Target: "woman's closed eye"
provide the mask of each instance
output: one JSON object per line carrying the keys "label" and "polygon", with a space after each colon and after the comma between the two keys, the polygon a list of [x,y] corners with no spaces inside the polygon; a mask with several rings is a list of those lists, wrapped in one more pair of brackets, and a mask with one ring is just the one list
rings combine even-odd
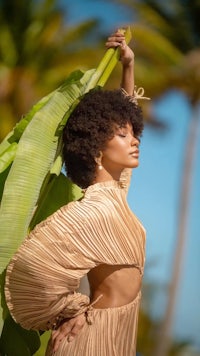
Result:
{"label": "woman's closed eye", "polygon": [[118,133],[119,138],[120,137],[124,137],[124,139],[127,135],[128,134],[122,133]]}

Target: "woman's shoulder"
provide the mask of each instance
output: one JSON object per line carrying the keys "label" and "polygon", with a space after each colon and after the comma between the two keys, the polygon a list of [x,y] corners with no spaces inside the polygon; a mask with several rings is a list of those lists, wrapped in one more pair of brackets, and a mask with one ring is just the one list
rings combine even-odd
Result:
{"label": "woman's shoulder", "polygon": [[37,224],[33,230],[32,231],[30,235],[37,233],[37,232],[49,227],[52,230],[56,230],[58,227],[60,234],[64,228],[65,231],[67,226],[73,226],[73,223],[69,217],[75,212],[78,207],[79,203],[79,201],[73,201],[61,207],[57,210],[54,212],[44,220]]}

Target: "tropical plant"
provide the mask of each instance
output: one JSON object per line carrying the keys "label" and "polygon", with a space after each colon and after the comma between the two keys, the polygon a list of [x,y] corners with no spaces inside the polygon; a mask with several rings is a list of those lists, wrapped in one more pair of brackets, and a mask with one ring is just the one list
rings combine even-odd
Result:
{"label": "tropical plant", "polygon": [[67,11],[63,11],[62,7],[59,7],[57,0],[43,0],[39,1],[29,0],[0,0],[0,70],[0,120],[1,124],[0,137],[0,142],[12,128],[30,108],[34,104],[42,97],[62,83],[63,79],[76,69],[86,70],[95,66],[95,64],[102,55],[103,49],[98,28],[98,21],[94,20],[90,20],[74,25],[68,26]]}
{"label": "tropical plant", "polygon": [[180,193],[180,205],[177,236],[177,246],[174,258],[174,264],[173,273],[169,290],[169,298],[164,321],[158,337],[159,342],[153,355],[164,356],[168,354],[170,347],[170,343],[172,322],[175,305],[176,293],[180,276],[180,272],[183,256],[183,251],[186,238],[192,169],[198,136],[197,137],[200,114],[200,44],[200,24],[199,20],[200,12],[200,6],[199,1],[193,0],[180,0],[164,2],[153,0],[137,0],[133,2],[131,0],[117,1],[127,6],[133,11],[135,21],[134,24],[134,32],[135,48],[138,56],[142,58],[142,61],[138,61],[138,66],[136,70],[145,88],[147,88],[148,95],[153,99],[161,96],[168,91],[174,88],[180,90],[186,95],[187,99],[190,104],[192,113],[190,122],[190,126],[185,146],[185,161],[182,176],[182,181]]}
{"label": "tropical plant", "polygon": [[[93,69],[85,72],[79,71],[73,72],[58,89],[41,99],[5,139],[0,146],[0,159],[2,172],[9,170],[8,175],[3,176],[5,184],[1,201],[0,222],[0,229],[2,248],[0,262],[1,273],[11,257],[26,235],[29,227],[31,229],[40,221],[69,201],[80,196],[80,189],[70,183],[66,177],[61,173],[62,165],[62,134],[62,129],[71,113],[83,95],[93,88],[103,87],[119,58],[119,49],[108,49],[105,54],[97,69]],[[32,331],[28,333],[13,321],[9,314],[3,296],[2,303],[4,307],[4,324],[0,346],[2,355],[13,354],[23,356],[33,354],[39,346],[38,334]],[[126,41],[130,42],[131,34],[128,28],[125,33]]]}

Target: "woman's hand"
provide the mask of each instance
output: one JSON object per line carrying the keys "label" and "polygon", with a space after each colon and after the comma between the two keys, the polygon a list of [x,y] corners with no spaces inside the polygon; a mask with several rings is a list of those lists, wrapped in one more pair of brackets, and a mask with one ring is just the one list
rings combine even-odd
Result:
{"label": "woman's hand", "polygon": [[52,340],[53,352],[57,351],[62,340],[67,337],[68,342],[71,342],[79,333],[82,329],[86,321],[86,317],[84,313],[70,319],[67,319],[64,321],[62,323],[58,328],[57,330],[53,331],[52,332]]}
{"label": "woman's hand", "polygon": [[119,30],[118,30],[110,36],[107,40],[106,45],[107,48],[112,48],[119,47],[120,49],[120,60],[122,64],[122,71],[121,88],[123,88],[129,95],[133,95],[134,87],[134,54],[130,47],[126,44],[125,37],[123,33]]}
{"label": "woman's hand", "polygon": [[134,54],[130,47],[126,44],[125,37],[121,31],[119,30],[118,29],[115,33],[111,34],[111,36],[107,38],[106,47],[108,48],[112,48],[119,47],[120,49],[120,59],[122,63],[123,66],[128,66],[133,65],[134,58]]}

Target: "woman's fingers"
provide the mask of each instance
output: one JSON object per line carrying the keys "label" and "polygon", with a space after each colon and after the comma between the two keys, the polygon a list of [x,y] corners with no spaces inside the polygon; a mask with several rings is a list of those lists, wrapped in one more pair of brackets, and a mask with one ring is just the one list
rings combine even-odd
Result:
{"label": "woman's fingers", "polygon": [[58,329],[53,331],[52,334],[52,339],[53,351],[56,352],[61,342],[64,338],[69,336],[72,328],[73,326],[71,322],[71,320],[67,320],[69,321],[65,321]]}
{"label": "woman's fingers", "polygon": [[74,338],[74,337],[78,335],[84,325],[86,321],[85,314],[81,314],[81,315],[63,322],[58,329],[52,332],[52,339],[53,351],[56,352],[62,340],[67,337],[68,342],[71,342]]}
{"label": "woman's fingers", "polygon": [[124,33],[123,35],[120,31],[116,31],[116,32],[110,35],[107,40],[106,44],[105,44],[107,48],[114,48],[119,47],[120,49],[120,60],[124,67],[125,66],[129,66],[134,60],[134,54],[133,52],[127,44],[125,38]]}
{"label": "woman's fingers", "polygon": [[108,40],[105,45],[107,46],[105,47],[115,47],[120,46],[123,42],[124,44],[125,40],[124,38],[122,39],[115,38],[112,38],[108,39]]}
{"label": "woman's fingers", "polygon": [[71,338],[69,339],[73,339],[76,335],[78,335],[85,323],[86,319],[85,320],[85,315],[80,315],[74,324],[71,330],[70,334]]}
{"label": "woman's fingers", "polygon": [[121,46],[121,44],[125,42],[125,36],[121,33],[117,31],[118,32],[116,32],[110,36],[109,36],[107,40],[106,45],[107,48]]}
{"label": "woman's fingers", "polygon": [[125,39],[123,40],[122,41],[120,45],[122,50],[125,50],[127,46]]}

